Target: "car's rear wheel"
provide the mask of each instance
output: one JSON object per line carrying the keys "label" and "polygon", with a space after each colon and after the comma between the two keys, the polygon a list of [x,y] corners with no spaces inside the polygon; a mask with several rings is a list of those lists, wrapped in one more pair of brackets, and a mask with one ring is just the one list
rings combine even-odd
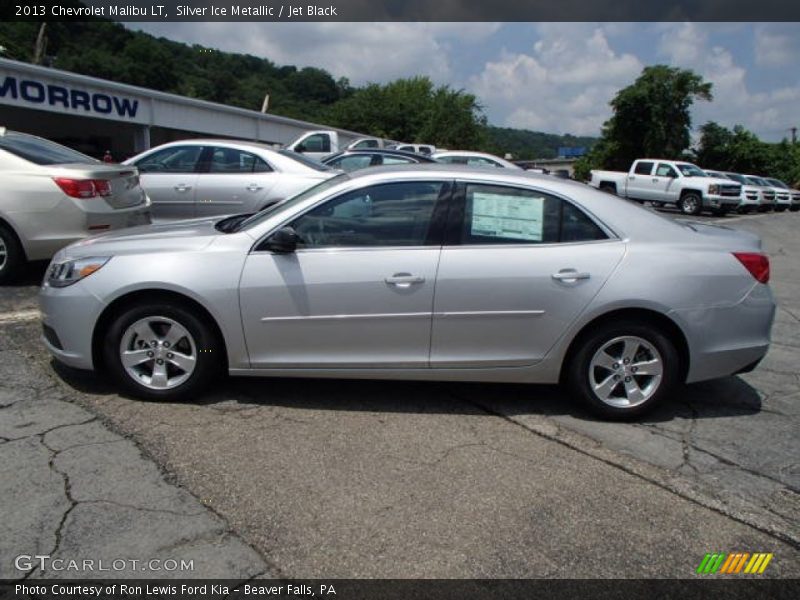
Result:
{"label": "car's rear wheel", "polygon": [[222,347],[214,331],[190,310],[177,304],[159,303],[146,306],[132,307],[121,312],[112,322],[105,337],[104,354],[105,363],[112,375],[131,395],[150,400],[169,400],[192,399],[202,392],[205,387],[218,373],[223,362]]}
{"label": "car's rear wheel", "polygon": [[601,183],[599,187],[599,190],[607,193],[614,194],[616,195],[617,190],[615,185],[610,183]]}
{"label": "car's rear wheel", "polygon": [[702,210],[702,198],[697,194],[693,192],[690,192],[683,195],[678,202],[678,207],[681,212],[686,215],[695,216],[700,214]]}
{"label": "car's rear wheel", "polygon": [[581,400],[597,415],[611,419],[624,419],[638,416],[648,411],[672,393],[679,379],[680,367],[680,358],[675,346],[666,335],[653,325],[631,321],[616,321],[597,328],[582,340],[568,367],[566,382],[574,396]]}
{"label": "car's rear wheel", "polygon": [[15,234],[4,224],[0,223],[0,284],[6,283],[12,280],[17,274],[25,261],[24,253]]}

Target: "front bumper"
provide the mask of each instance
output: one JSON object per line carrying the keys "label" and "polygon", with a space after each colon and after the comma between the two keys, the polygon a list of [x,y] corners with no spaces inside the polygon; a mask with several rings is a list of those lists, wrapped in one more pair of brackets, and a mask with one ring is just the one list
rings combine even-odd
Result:
{"label": "front bumper", "polygon": [[706,206],[712,208],[727,208],[732,209],[737,208],[740,204],[740,196],[730,196],[710,195],[710,194],[705,197]]}
{"label": "front bumper", "polygon": [[761,360],[769,349],[771,330],[776,310],[776,306],[771,290],[767,285],[755,284],[748,294],[739,302],[730,306],[674,310],[670,314],[676,321],[680,322],[689,342],[690,362],[687,383],[702,381],[732,375]]}
{"label": "front bumper", "polygon": [[59,361],[71,367],[90,370],[94,368],[92,353],[92,337],[95,325],[104,305],[84,287],[81,281],[63,288],[55,288],[45,285],[40,288],[39,302],[43,325],[51,329],[42,336],[42,341],[50,353]]}

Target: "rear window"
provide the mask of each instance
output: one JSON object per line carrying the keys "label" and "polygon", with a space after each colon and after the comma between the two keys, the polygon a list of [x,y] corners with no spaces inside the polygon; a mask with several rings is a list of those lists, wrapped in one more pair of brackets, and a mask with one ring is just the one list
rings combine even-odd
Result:
{"label": "rear window", "polygon": [[38,165],[45,165],[79,163],[97,163],[98,161],[86,155],[56,143],[38,137],[16,132],[8,132],[0,137],[0,149]]}
{"label": "rear window", "polygon": [[300,153],[284,149],[278,150],[278,152],[282,155],[292,159],[310,168],[320,171],[328,171],[332,170],[331,168],[314,159],[307,157]]}

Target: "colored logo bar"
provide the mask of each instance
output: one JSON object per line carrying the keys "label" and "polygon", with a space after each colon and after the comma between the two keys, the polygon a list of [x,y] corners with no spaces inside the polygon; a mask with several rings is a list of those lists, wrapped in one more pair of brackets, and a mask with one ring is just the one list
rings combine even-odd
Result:
{"label": "colored logo bar", "polygon": [[739,552],[737,553],[707,553],[697,568],[696,573],[701,574],[762,574],[773,557],[773,553],[753,553]]}

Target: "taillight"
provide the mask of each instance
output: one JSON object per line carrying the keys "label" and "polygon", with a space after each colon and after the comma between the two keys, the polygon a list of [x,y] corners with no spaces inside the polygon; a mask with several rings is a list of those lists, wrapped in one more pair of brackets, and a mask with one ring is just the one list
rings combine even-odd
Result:
{"label": "taillight", "polygon": [[768,284],[770,277],[770,268],[769,259],[765,254],[757,253],[734,252],[733,254],[739,261],[757,281],[763,284]]}
{"label": "taillight", "polygon": [[92,182],[94,185],[97,195],[105,197],[111,195],[111,188],[109,180],[93,180]]}
{"label": "taillight", "polygon": [[55,182],[65,194],[73,198],[84,199],[92,198],[98,196],[106,197],[112,195],[110,181],[106,180],[75,179],[69,178],[54,178]]}

